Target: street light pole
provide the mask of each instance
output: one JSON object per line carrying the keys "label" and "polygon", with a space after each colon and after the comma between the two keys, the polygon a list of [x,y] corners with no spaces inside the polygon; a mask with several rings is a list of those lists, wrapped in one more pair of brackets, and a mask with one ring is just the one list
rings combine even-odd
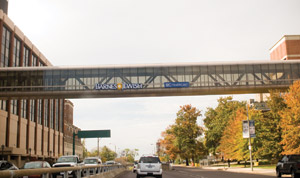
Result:
{"label": "street light pole", "polygon": [[250,123],[248,111],[248,106],[246,103],[247,118],[248,124],[248,128],[249,142],[249,146],[250,160],[251,171],[253,171],[252,156],[252,149],[251,142],[250,127]]}

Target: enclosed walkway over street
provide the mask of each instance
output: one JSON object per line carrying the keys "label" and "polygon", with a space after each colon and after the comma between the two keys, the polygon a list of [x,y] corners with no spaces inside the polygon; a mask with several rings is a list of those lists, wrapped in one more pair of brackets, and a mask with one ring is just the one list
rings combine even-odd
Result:
{"label": "enclosed walkway over street", "polygon": [[100,66],[50,67],[14,67],[0,68],[0,99],[31,98],[92,98],[129,97],[173,96],[227,94],[261,93],[267,92],[271,89],[286,89],[296,80],[300,80],[300,60],[295,60],[291,61],[262,61],[218,63],[164,64],[136,65]]}

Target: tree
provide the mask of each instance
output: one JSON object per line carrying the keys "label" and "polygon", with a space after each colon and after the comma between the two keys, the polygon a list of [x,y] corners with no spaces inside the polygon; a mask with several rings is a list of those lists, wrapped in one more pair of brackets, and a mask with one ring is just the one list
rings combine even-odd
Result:
{"label": "tree", "polygon": [[128,148],[127,148],[123,150],[122,153],[123,156],[127,163],[128,162],[133,163],[135,159],[136,156],[138,156],[138,151],[139,151],[138,149],[134,149],[132,150]]}
{"label": "tree", "polygon": [[280,143],[282,139],[281,134],[282,136],[282,130],[280,126],[281,117],[279,113],[286,108],[286,103],[285,105],[284,100],[279,91],[270,91],[270,95],[267,101],[267,105],[270,109],[270,111],[264,112],[262,114],[263,117],[258,117],[255,124],[256,134],[256,138],[254,139],[254,143],[253,147],[256,149],[254,153],[255,157],[260,158],[267,159],[271,161],[276,161],[280,159],[280,155],[283,150],[282,146]]}
{"label": "tree", "polygon": [[282,141],[280,142],[283,146],[283,150],[282,154],[300,154],[300,81],[296,81],[293,85],[290,86],[288,91],[289,92],[284,95],[284,99],[287,106],[280,114],[282,118],[280,124],[282,131]]}
{"label": "tree", "polygon": [[224,158],[225,159],[229,159],[244,160],[250,156],[247,155],[248,151],[248,140],[243,138],[242,132],[242,121],[247,119],[246,113],[244,108],[239,108],[230,118],[226,128],[223,133],[223,136],[221,137],[220,144],[217,149],[217,151],[221,152],[223,154]]}
{"label": "tree", "polygon": [[217,148],[220,144],[220,141],[223,135],[223,133],[228,124],[229,120],[232,116],[237,110],[239,108],[245,106],[245,102],[232,101],[232,97],[231,96],[223,98],[224,97],[222,97],[218,99],[218,105],[215,109],[211,108],[208,108],[206,114],[205,112],[205,116],[204,123],[206,128],[205,133],[205,144],[210,153],[214,154],[215,156]]}
{"label": "tree", "polygon": [[175,160],[178,154],[179,154],[179,150],[175,143],[176,139],[176,137],[173,133],[172,130],[172,126],[170,126],[165,130],[167,131],[162,132],[161,136],[163,138],[158,140],[160,147],[164,149],[161,149],[159,155],[165,157],[165,161],[174,160]]}
{"label": "tree", "polygon": [[175,139],[174,145],[178,147],[179,153],[181,157],[186,159],[186,164],[189,165],[189,158],[191,158],[193,162],[195,162],[197,146],[197,139],[201,134],[202,136],[202,131],[201,127],[198,126],[197,121],[197,117],[201,116],[201,114],[199,110],[194,107],[190,105],[186,105],[179,107],[181,108],[177,113],[177,117],[174,125],[172,125],[170,130],[173,135],[174,133]]}
{"label": "tree", "polygon": [[104,162],[111,160],[114,160],[117,156],[117,154],[106,146],[104,146],[101,150],[100,155],[103,163]]}

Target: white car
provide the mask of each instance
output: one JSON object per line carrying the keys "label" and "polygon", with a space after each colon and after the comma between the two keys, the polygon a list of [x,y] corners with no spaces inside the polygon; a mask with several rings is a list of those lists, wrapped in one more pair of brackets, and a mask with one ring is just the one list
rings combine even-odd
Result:
{"label": "white car", "polygon": [[137,168],[137,178],[143,177],[146,176],[151,176],[159,178],[162,178],[162,165],[160,160],[158,156],[152,155],[148,155],[150,156],[142,156],[139,161]]}
{"label": "white car", "polygon": [[[98,157],[88,157],[83,160],[83,165],[88,166],[101,165],[102,163],[101,159]],[[95,169],[95,173],[98,173],[98,169],[96,167]],[[90,174],[92,174],[94,170],[90,169]],[[85,175],[86,174],[86,170],[84,170]]]}

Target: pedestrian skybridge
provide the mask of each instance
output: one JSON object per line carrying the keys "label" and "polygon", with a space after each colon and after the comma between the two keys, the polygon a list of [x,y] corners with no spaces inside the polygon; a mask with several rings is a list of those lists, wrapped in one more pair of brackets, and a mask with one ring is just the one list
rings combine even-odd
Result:
{"label": "pedestrian skybridge", "polygon": [[0,68],[0,99],[29,98],[100,98],[123,97],[138,97],[169,96],[203,95],[220,94],[235,94],[258,93],[263,93],[267,92],[271,89],[278,89],[282,90],[286,89],[296,80],[300,80],[300,60],[292,61],[263,61],[216,63],[166,64],[132,65],[104,66],[48,67],[18,67]]}

